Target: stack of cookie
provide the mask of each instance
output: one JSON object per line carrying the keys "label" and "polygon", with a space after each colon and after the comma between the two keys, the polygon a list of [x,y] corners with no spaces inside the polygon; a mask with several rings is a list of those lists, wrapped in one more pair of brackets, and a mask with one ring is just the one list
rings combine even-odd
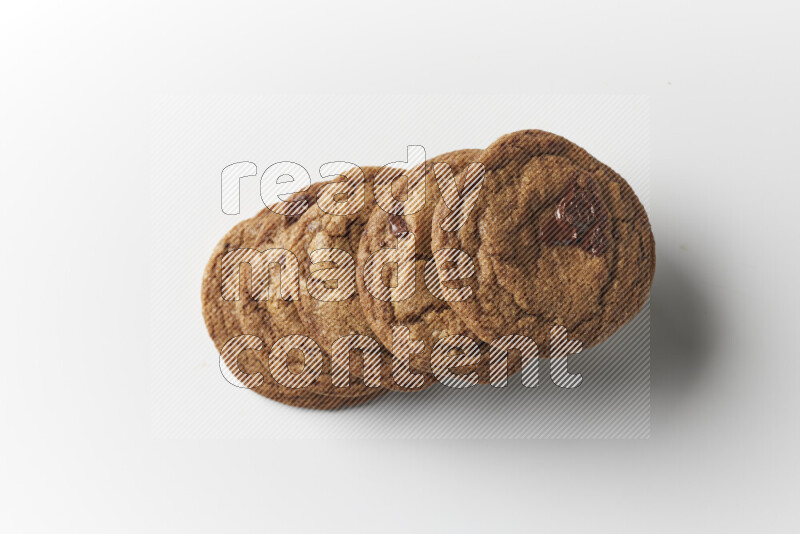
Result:
{"label": "stack of cookie", "polygon": [[[615,172],[566,139],[545,131],[527,130],[505,135],[484,150],[461,150],[433,158],[407,174],[376,167],[354,168],[332,182],[313,184],[281,205],[271,206],[233,228],[215,248],[203,277],[203,312],[208,330],[233,380],[269,398],[290,405],[330,410],[360,404],[391,390],[418,391],[450,376],[465,385],[496,383],[490,360],[513,341],[528,340],[544,358],[551,354],[551,336],[556,326],[587,348],[602,342],[635,316],[647,300],[655,269],[654,242],[646,213],[628,184]],[[388,181],[400,197],[424,183],[424,203],[391,214],[375,201],[374,192]],[[394,265],[375,261],[382,252],[412,242],[414,249]],[[326,205],[360,195],[361,210],[346,215],[334,214]],[[518,351],[509,350],[504,377],[519,370],[523,362]]]}

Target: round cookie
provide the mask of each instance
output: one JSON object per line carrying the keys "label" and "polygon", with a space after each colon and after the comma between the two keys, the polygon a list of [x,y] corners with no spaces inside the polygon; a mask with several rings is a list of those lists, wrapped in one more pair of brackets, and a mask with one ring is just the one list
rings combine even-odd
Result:
{"label": "round cookie", "polygon": [[[267,299],[257,300],[252,293],[254,284],[245,284],[237,309],[244,331],[260,337],[268,347],[273,347],[275,342],[286,336],[294,335],[307,337],[316,342],[323,355],[322,371],[318,379],[308,389],[313,392],[328,395],[352,397],[372,394],[377,388],[367,386],[360,378],[363,372],[359,362],[355,362],[351,371],[347,386],[337,387],[332,386],[330,347],[322,344],[315,334],[302,323],[296,306],[297,296],[284,298],[278,284],[284,282],[279,276],[272,276],[272,289],[274,293]],[[284,216],[275,214],[267,217],[261,225],[252,247],[260,251],[271,249],[283,249],[291,253],[290,243],[294,224],[298,222],[303,213],[313,214],[319,211],[316,202],[319,192],[329,182],[313,183],[307,190],[292,195],[287,201],[292,202],[302,201],[305,207],[303,212],[295,216]],[[287,354],[289,372],[296,373],[303,371],[304,363],[298,352]],[[297,288],[299,295],[299,279],[289,276],[289,283]],[[289,271],[282,271],[280,277],[285,276]],[[266,273],[267,275],[276,274],[277,269],[273,269],[274,273]]]}
{"label": "round cookie", "polygon": [[[373,295],[368,290],[363,276],[358,278],[360,301],[369,325],[385,346],[392,347],[392,325],[403,325],[407,327],[412,339],[424,342],[424,352],[412,359],[412,367],[417,371],[431,373],[431,353],[437,341],[448,336],[460,335],[468,337],[477,343],[481,352],[481,363],[459,366],[454,370],[454,374],[465,375],[477,370],[480,383],[488,383],[488,349],[451,308],[447,302],[433,295],[426,284],[425,268],[433,257],[431,249],[431,223],[435,209],[441,198],[441,194],[434,170],[436,163],[444,163],[450,166],[454,176],[458,175],[469,163],[478,159],[482,151],[475,149],[466,149],[443,154],[426,162],[425,175],[426,198],[423,208],[415,213],[401,216],[388,214],[380,206],[375,206],[365,227],[359,245],[358,264],[363,267],[374,253],[387,247],[395,248],[399,238],[413,233],[416,242],[415,273],[415,290],[410,297],[399,300],[384,300]],[[383,273],[383,283],[388,285],[387,274]],[[407,180],[402,179],[401,189],[407,185]]]}
{"label": "round cookie", "polygon": [[[373,182],[381,167],[364,167],[347,170],[339,181],[342,192],[352,197],[357,188],[363,187],[364,205],[355,213],[348,215],[336,215],[323,211],[318,205],[307,211],[293,226],[290,231],[291,250],[297,255],[300,264],[301,280],[306,281],[306,290],[301,292],[297,305],[300,317],[309,332],[313,332],[319,344],[329,351],[337,340],[346,336],[357,335],[369,337],[376,341],[381,350],[381,386],[388,389],[403,391],[414,391],[420,389],[397,384],[392,377],[392,356],[375,336],[360,304],[355,280],[357,276],[356,259],[362,232],[374,205]],[[353,271],[340,273],[340,285],[333,297],[323,296],[313,288],[321,288],[327,284],[320,276],[320,267],[329,272],[326,262],[320,262],[312,269],[312,252],[336,249],[346,252],[352,260]],[[432,376],[425,376],[424,387],[433,384]],[[358,366],[362,358],[350,358]],[[343,262],[333,262],[338,266],[343,266]],[[353,281],[352,285],[341,281]],[[360,174],[363,170],[363,183]]]}
{"label": "round cookie", "polygon": [[[275,220],[284,219],[265,208],[254,217],[238,224],[224,236],[215,248],[205,269],[202,286],[202,311],[209,334],[221,354],[231,339],[245,334],[254,335],[242,327],[239,313],[240,301],[223,299],[221,288],[221,268],[222,258],[228,251],[243,248],[253,248],[264,231],[265,226],[273,225]],[[375,389],[363,395],[344,397],[319,394],[311,388],[293,389],[284,387],[273,380],[267,368],[266,359],[270,346],[266,345],[259,350],[246,350],[239,353],[237,359],[224,358],[226,364],[233,374],[256,392],[266,397],[292,406],[323,409],[335,409],[360,404],[383,394],[383,390]],[[258,373],[263,378],[259,384],[248,383],[248,377],[255,379]]]}
{"label": "round cookie", "polygon": [[[433,249],[456,248],[466,252],[472,259],[476,273],[466,281],[473,292],[469,299],[449,304],[476,334],[488,343],[502,335],[519,334],[533,338],[539,346],[541,355],[548,356],[550,331],[555,326],[565,327],[570,340],[580,340],[584,349],[603,341],[636,315],[647,300],[655,269],[654,241],[645,210],[628,184],[611,169],[568,140],[545,131],[527,130],[503,136],[482,152],[478,159],[485,167],[485,181],[476,204],[463,226],[454,232],[445,232],[439,223],[450,212],[442,202],[437,206],[432,226]],[[458,178],[460,186],[466,180],[463,172]]]}

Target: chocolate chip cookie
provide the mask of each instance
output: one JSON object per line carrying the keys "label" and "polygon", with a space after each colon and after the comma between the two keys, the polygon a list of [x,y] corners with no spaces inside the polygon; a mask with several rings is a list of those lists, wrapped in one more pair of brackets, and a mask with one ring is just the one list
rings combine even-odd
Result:
{"label": "chocolate chip cookie", "polygon": [[[292,302],[278,302],[279,295],[271,295],[269,308],[265,310],[263,304],[252,299],[253,284],[242,284],[243,290],[237,301],[224,298],[222,287],[223,267],[229,275],[231,270],[239,265],[223,265],[227,253],[239,249],[256,249],[270,244],[268,237],[276,235],[292,218],[276,214],[265,208],[254,217],[236,225],[217,245],[205,270],[202,287],[203,315],[210,335],[227,366],[238,380],[265,397],[293,406],[323,409],[333,409],[360,404],[383,394],[383,390],[365,387],[358,382],[344,394],[337,388],[331,388],[330,359],[325,353],[321,353],[322,371],[315,383],[303,388],[291,388],[280,384],[273,378],[268,365],[268,357],[274,343],[283,332],[292,329],[292,324],[299,324]],[[290,372],[301,372],[304,362],[293,353],[288,353],[286,366]],[[269,314],[269,310],[275,310],[282,319],[279,327]],[[243,335],[250,336],[237,343],[231,340]]]}
{"label": "chocolate chip cookie", "polygon": [[[408,377],[408,373],[416,375],[413,371],[404,372],[407,380],[396,380],[393,371],[393,357],[375,335],[360,304],[356,280],[357,276],[356,259],[362,231],[375,205],[373,190],[375,178],[382,172],[381,176],[400,175],[403,171],[374,167],[349,169],[337,182],[340,187],[338,195],[352,199],[357,191],[361,200],[357,211],[344,215],[324,211],[318,206],[305,213],[291,228],[289,242],[300,263],[301,278],[306,281],[306,291],[301,291],[297,305],[301,320],[321,345],[328,347],[357,338],[363,342],[374,341],[374,348],[380,350],[381,384],[384,388],[402,391],[414,391],[433,383],[431,377],[424,376],[420,379]],[[355,357],[350,360],[357,365],[362,358]]]}
{"label": "chocolate chip cookie", "polygon": [[[358,278],[360,300],[368,324],[386,347],[392,347],[393,327],[404,326],[408,328],[411,339],[424,342],[424,350],[411,359],[412,368],[420,372],[431,373],[431,353],[437,342],[449,336],[465,336],[475,341],[481,351],[481,362],[460,366],[453,372],[458,375],[468,375],[474,371],[478,372],[480,383],[488,383],[488,351],[481,340],[471,332],[466,324],[451,308],[447,302],[429,290],[426,275],[429,282],[436,282],[436,272],[431,246],[431,223],[435,209],[441,198],[440,182],[449,178],[455,178],[469,163],[478,159],[482,151],[475,149],[466,149],[443,154],[425,163],[425,203],[422,208],[409,215],[389,214],[378,206],[374,208],[366,225],[359,244],[358,263],[365,270],[364,275]],[[365,282],[371,274],[366,267],[370,257],[380,250],[398,246],[398,242],[410,235],[414,237],[416,248],[412,267],[415,271],[413,293],[409,296],[397,295],[399,271],[385,270],[378,275],[382,278],[371,291]],[[400,179],[399,190],[408,186],[408,179]],[[437,163],[450,165],[451,176],[446,176],[446,169]]]}
{"label": "chocolate chip cookie", "polygon": [[[654,240],[645,210],[628,184],[614,171],[568,140],[551,133],[535,130],[526,130],[502,136],[476,158],[485,166],[485,179],[478,200],[463,226],[454,231],[444,231],[441,224],[451,210],[440,201],[432,221],[432,245],[434,250],[456,248],[466,252],[472,258],[475,274],[464,281],[472,294],[467,300],[450,302],[451,306],[475,334],[488,343],[501,336],[517,333],[533,338],[540,347],[540,353],[546,357],[550,330],[554,326],[566,327],[570,339],[581,341],[584,349],[600,343],[633,318],[646,302],[654,275],[655,263]],[[459,186],[464,187],[467,175],[462,171],[458,178]]]}

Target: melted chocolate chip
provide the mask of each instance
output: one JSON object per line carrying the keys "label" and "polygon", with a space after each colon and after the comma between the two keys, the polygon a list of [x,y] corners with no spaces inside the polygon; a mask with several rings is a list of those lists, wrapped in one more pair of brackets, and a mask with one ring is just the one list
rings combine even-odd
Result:
{"label": "melted chocolate chip", "polygon": [[574,188],[570,197],[564,199],[557,210],[561,215],[566,223],[572,226],[579,235],[584,235],[591,228],[595,225],[596,221],[597,199],[593,193],[584,189],[574,190]]}
{"label": "melted chocolate chip", "polygon": [[392,232],[395,237],[401,237],[409,233],[409,229],[405,220],[401,215],[390,214],[388,218],[390,226]]}
{"label": "melted chocolate chip", "polygon": [[552,218],[547,221],[541,233],[544,242],[550,245],[577,246],[595,256],[601,255],[606,251],[608,242],[607,235],[607,218],[602,204],[597,193],[597,187],[594,181],[588,177],[584,180],[585,185],[581,186],[576,175],[565,189],[554,211]]}

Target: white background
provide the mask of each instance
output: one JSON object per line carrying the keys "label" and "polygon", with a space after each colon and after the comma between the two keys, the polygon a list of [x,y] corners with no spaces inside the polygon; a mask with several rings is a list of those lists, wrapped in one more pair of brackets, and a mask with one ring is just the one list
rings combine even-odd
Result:
{"label": "white background", "polygon": [[[796,15],[788,2],[683,2],[442,3],[428,1],[380,6],[377,2],[267,5],[138,3],[133,6],[15,3],[0,16],[0,149],[4,165],[2,221],[5,299],[2,309],[5,371],[0,379],[0,527],[9,532],[206,531],[260,530],[358,532],[527,530],[626,532],[793,531],[798,490],[797,292],[797,147],[798,95]],[[653,293],[652,416],[651,439],[635,441],[383,441],[164,440],[153,436],[150,420],[149,205],[149,119],[153,96],[161,94],[275,93],[585,93],[649,95],[652,109],[650,212],[658,243],[659,267]]]}

